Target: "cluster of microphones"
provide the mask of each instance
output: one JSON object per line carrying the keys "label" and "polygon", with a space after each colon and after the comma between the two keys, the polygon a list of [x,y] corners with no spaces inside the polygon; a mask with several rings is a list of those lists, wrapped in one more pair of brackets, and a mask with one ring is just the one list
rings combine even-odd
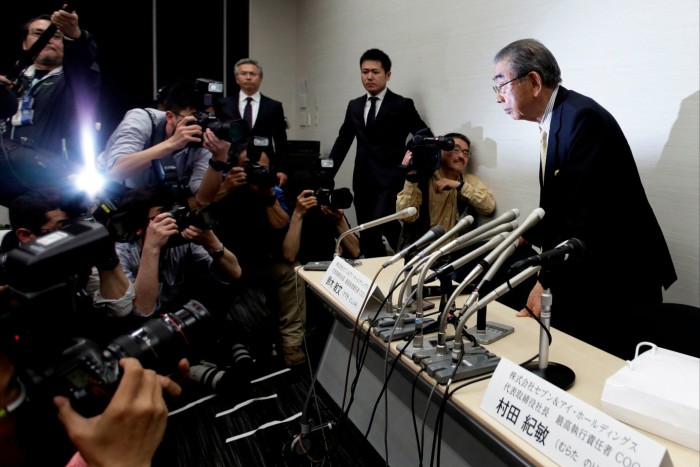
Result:
{"label": "cluster of microphones", "polygon": [[[539,222],[545,215],[544,209],[536,208],[522,222],[518,222],[519,209],[512,209],[474,229],[468,230],[474,220],[472,216],[463,217],[447,232],[440,226],[433,227],[420,238],[384,262],[381,268],[386,268],[402,260],[405,264],[394,277],[391,290],[401,277],[403,287],[398,295],[402,303],[394,308],[391,304],[391,293],[384,313],[374,317],[374,332],[387,342],[413,336],[406,348],[409,355],[440,383],[476,376],[493,370],[500,359],[479,345],[465,346],[463,340],[467,320],[477,312],[484,313],[487,305],[541,271],[556,268],[559,264],[576,261],[584,254],[585,246],[581,240],[574,238],[568,239],[554,248],[512,263],[507,270],[509,279],[505,283],[492,287],[491,283],[518,246],[520,237]],[[422,293],[424,285],[438,279],[445,279],[458,269],[476,261],[476,265],[459,284],[443,292],[439,317],[435,320],[423,316]],[[355,227],[339,238],[336,247],[336,255],[343,236],[396,220],[403,220],[416,214],[416,208],[410,207],[391,215]],[[432,266],[442,257],[461,249],[467,252],[450,262]],[[437,339],[433,348],[423,340],[423,332],[437,330]],[[467,301],[455,315],[455,300],[468,289]],[[451,346],[448,341],[447,330],[448,317],[455,326],[454,337],[450,336]],[[415,317],[406,316],[407,304],[413,301]],[[394,324],[391,329],[378,325],[380,320]],[[413,276],[419,277],[415,287],[411,287]],[[480,291],[491,290],[482,297]]]}

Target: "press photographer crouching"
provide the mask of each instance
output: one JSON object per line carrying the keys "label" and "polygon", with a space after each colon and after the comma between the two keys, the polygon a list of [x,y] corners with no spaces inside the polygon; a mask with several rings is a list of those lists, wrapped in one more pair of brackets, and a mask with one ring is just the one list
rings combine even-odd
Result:
{"label": "press photographer crouching", "polygon": [[[25,241],[6,254],[4,265],[8,282],[0,312],[0,451],[3,465],[65,465],[77,447],[87,463],[105,466],[118,461],[136,465],[149,462],[163,435],[167,418],[167,410],[162,393],[163,389],[175,395],[180,392],[179,386],[169,379],[157,376],[154,369],[166,375],[177,370],[186,373],[188,369],[189,344],[197,345],[211,320],[207,310],[193,300],[181,310],[152,321],[103,345],[94,342],[89,329],[84,327],[85,310],[80,307],[84,271],[107,251],[113,251],[113,243],[105,227],[93,222],[82,221],[57,229],[59,222],[67,222],[56,209],[50,209],[49,219],[42,227],[46,232],[32,240]],[[59,410],[58,415],[75,447],[68,440],[58,422],[53,403]],[[26,232],[19,231],[19,239],[26,240]]]}
{"label": "press photographer crouching", "polygon": [[282,189],[276,186],[277,178],[269,172],[269,158],[263,149],[268,145],[265,138],[249,137],[247,144],[235,145],[230,143],[228,152],[214,150],[210,167],[203,179],[197,197],[199,205],[216,202],[217,210],[222,213],[214,229],[226,246],[234,251],[244,271],[241,284],[244,289],[264,291],[267,304],[278,320],[278,335],[256,336],[256,343],[261,349],[269,344],[281,344],[284,361],[287,366],[295,366],[307,361],[302,348],[306,305],[303,281],[297,280],[293,264],[282,259],[282,242],[289,220],[287,204]]}
{"label": "press photographer crouching", "polygon": [[[318,159],[318,166],[308,170],[300,170],[290,176],[286,189],[290,199],[296,200],[288,229],[283,242],[283,254],[285,259],[290,262],[296,261],[303,264],[315,261],[328,261],[334,258],[336,239],[351,228],[344,211],[352,206],[353,196],[348,188],[335,189],[333,174],[333,161],[329,159]],[[354,259],[360,256],[359,238],[355,235],[348,235],[343,238],[340,254],[345,258]]]}

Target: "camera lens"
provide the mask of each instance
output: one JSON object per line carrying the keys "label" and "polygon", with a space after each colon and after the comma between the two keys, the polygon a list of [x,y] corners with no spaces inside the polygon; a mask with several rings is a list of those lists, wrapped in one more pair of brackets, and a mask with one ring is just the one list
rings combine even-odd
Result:
{"label": "camera lens", "polygon": [[190,342],[207,333],[206,332],[207,324],[211,321],[211,317],[205,307],[195,300],[190,300],[180,311],[163,315],[158,319],[153,319],[140,328],[127,335],[118,337],[107,346],[107,350],[114,354],[117,358],[130,357],[137,358],[145,368],[153,369],[162,374],[169,374],[176,370],[179,360],[186,355]]}

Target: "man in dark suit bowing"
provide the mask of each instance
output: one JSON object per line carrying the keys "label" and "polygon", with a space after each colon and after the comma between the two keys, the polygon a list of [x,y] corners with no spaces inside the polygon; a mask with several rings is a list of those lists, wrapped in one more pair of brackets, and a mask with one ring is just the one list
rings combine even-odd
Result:
{"label": "man in dark suit bowing", "polygon": [[287,124],[284,114],[282,103],[263,95],[259,91],[263,76],[263,70],[259,62],[250,58],[245,58],[238,61],[234,67],[235,79],[241,90],[237,95],[224,98],[220,107],[216,109],[217,117],[224,119],[243,119],[247,120],[251,129],[251,136],[264,137],[268,138],[269,144],[265,150],[271,161],[271,170],[276,172],[280,187],[286,183],[288,171]]}
{"label": "man in dark suit bowing", "polygon": [[[361,76],[366,95],[350,101],[347,108],[345,118],[330,154],[337,172],[340,167],[354,139],[357,138],[357,150],[354,164],[353,181],[354,200],[358,225],[395,213],[396,196],[403,186],[405,174],[400,166],[406,150],[407,136],[427,127],[419,115],[412,100],[394,93],[386,87],[391,75],[391,61],[387,54],[377,49],[369,49],[360,58]],[[401,227],[397,220],[363,231],[360,236],[361,252],[366,257],[384,256],[388,253],[382,241],[383,235],[392,249],[396,250]]]}
{"label": "man in dark suit bowing", "polygon": [[[580,261],[560,264],[549,274],[540,273],[538,282],[530,294],[527,305],[537,316],[540,312],[542,291],[547,287],[552,293],[552,326],[622,358],[633,358],[636,345],[642,338],[639,310],[662,302],[662,288],[667,289],[676,279],[675,269],[662,231],[647,198],[630,146],[614,117],[594,100],[561,86],[561,73],[554,55],[543,45],[532,38],[510,43],[495,56],[493,77],[496,100],[513,119],[536,122],[540,128],[540,207],[546,212],[541,222],[524,234],[524,239],[548,251],[567,239],[576,238],[583,242],[585,249]],[[527,310],[522,310],[518,316],[528,316]]]}

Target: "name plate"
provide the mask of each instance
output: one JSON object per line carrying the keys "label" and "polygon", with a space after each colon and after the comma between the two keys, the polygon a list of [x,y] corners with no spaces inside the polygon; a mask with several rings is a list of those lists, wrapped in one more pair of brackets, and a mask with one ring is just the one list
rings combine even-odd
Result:
{"label": "name plate", "polygon": [[612,417],[571,395],[540,377],[502,357],[482,399],[481,408],[515,434],[558,464],[587,467],[599,467],[613,465],[628,467],[638,467],[672,465],[665,447]]}
{"label": "name plate", "polygon": [[356,317],[361,313],[363,304],[367,296],[376,288],[376,283],[370,291],[371,280],[364,275],[340,257],[336,256],[329,266],[322,280],[322,287],[332,295],[347,309]]}

